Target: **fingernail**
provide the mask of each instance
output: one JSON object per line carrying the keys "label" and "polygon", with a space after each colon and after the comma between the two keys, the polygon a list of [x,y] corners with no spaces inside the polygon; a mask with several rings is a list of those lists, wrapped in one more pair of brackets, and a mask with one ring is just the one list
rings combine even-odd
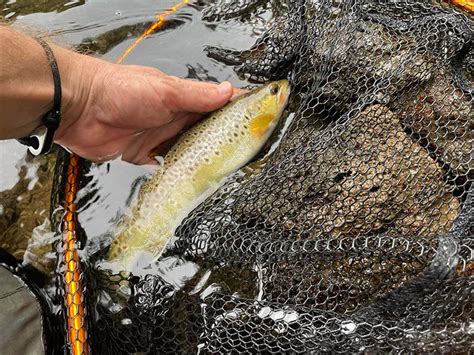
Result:
{"label": "fingernail", "polygon": [[247,92],[246,90],[238,89],[233,89],[233,93],[231,99],[230,99],[231,101],[246,93]]}
{"label": "fingernail", "polygon": [[217,86],[217,90],[219,94],[223,95],[227,95],[232,89],[232,86],[230,82],[226,81],[223,82]]}

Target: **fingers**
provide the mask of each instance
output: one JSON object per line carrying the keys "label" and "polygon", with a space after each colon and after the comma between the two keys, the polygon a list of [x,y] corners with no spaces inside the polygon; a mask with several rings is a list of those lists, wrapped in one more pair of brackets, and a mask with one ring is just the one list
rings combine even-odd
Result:
{"label": "fingers", "polygon": [[232,86],[229,82],[224,82],[218,85],[216,84],[176,78],[171,77],[170,84],[171,86],[170,97],[167,101],[170,106],[171,111],[176,112],[181,112],[204,113],[213,111],[218,109],[225,105],[230,100],[234,93],[234,90]]}
{"label": "fingers", "polygon": [[214,111],[222,107],[234,97],[244,92],[235,88],[228,82],[217,84],[182,79],[167,75],[153,68],[130,66],[116,66],[114,71],[103,72],[102,80],[95,81],[100,83],[100,95],[96,95],[88,107],[82,110],[78,117],[63,135],[58,134],[56,138],[57,142],[65,145],[86,158],[97,160],[105,160],[121,155],[123,160],[138,164],[150,163],[149,152],[201,118],[203,113]]}
{"label": "fingers", "polygon": [[231,99],[231,101],[235,100],[235,99],[244,94],[248,92],[248,91],[237,88],[233,88],[233,93]]}

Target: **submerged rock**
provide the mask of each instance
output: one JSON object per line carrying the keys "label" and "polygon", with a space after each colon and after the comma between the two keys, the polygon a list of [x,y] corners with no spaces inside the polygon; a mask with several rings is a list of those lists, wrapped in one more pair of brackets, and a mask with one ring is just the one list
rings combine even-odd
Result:
{"label": "submerged rock", "polygon": [[331,250],[331,258],[316,257],[294,262],[282,262],[272,265],[268,271],[268,276],[263,280],[266,291],[264,298],[269,301],[287,304],[303,304],[308,307],[315,307],[321,310],[331,311],[341,314],[350,313],[370,304],[376,299],[397,289],[403,284],[410,281],[423,270],[425,269],[434,253],[425,252],[422,256],[403,253],[403,244],[394,249],[389,257],[382,252],[377,252],[376,248],[367,247],[364,255],[348,256],[337,256],[344,251]]}
{"label": "submerged rock", "polygon": [[[338,125],[312,137],[311,132],[299,131],[289,135],[280,148],[287,155],[278,164],[262,172],[263,176],[253,178],[261,181],[255,189],[245,189],[245,197],[236,200],[232,213],[237,222],[255,225],[267,230],[282,231],[286,237],[310,239],[325,235],[336,237],[380,234],[384,232],[404,236],[431,236],[448,232],[459,212],[459,200],[452,195],[452,187],[445,183],[442,169],[425,151],[404,132],[398,118],[387,107],[373,104],[342,125]],[[297,157],[303,166],[290,166]]]}
{"label": "submerged rock", "polygon": [[418,93],[414,98],[405,102],[398,108],[400,112],[400,119],[403,125],[411,130],[422,138],[427,140],[429,146],[435,157],[446,166],[454,176],[469,176],[474,177],[474,107],[472,97],[453,86],[453,77],[445,70],[441,68],[436,74]]}
{"label": "submerged rock", "polygon": [[8,190],[0,191],[0,202],[2,213],[0,213],[0,248],[2,248],[19,260],[23,260],[44,272],[53,271],[55,260],[53,249],[54,235],[52,231],[49,218],[51,194],[53,179],[52,180],[56,159],[55,153],[44,156],[33,157],[28,155],[19,170],[19,179],[15,186]]}
{"label": "submerged rock", "polygon": [[335,1],[329,4],[317,1],[303,5],[298,1],[288,1],[293,10],[284,12],[274,17],[268,24],[268,28],[249,50],[240,51],[210,47],[206,50],[209,56],[230,65],[234,65],[237,72],[259,82],[280,77],[288,71],[292,71],[293,84],[304,93],[310,91],[310,95],[316,100],[318,105],[326,106],[339,112],[345,112],[362,99],[386,105],[397,95],[430,79],[432,70],[435,64],[433,58],[427,50],[420,50],[420,43],[416,38],[407,34],[388,30],[384,25],[366,19],[353,8],[341,2]]}
{"label": "submerged rock", "polygon": [[[324,33],[319,41],[308,49],[309,64],[298,66],[299,70],[294,75],[303,88],[308,87],[312,89],[311,95],[317,99],[318,103],[340,112],[347,112],[354,104],[364,100],[383,104],[387,104],[393,100],[395,96],[430,79],[432,69],[434,64],[428,53],[419,50],[419,45],[412,37],[387,31],[382,25],[359,20],[354,17],[354,21],[346,24],[342,31],[338,22],[318,23],[317,18],[312,25],[313,29],[319,25],[318,32]],[[315,82],[321,82],[317,87],[312,87]]]}

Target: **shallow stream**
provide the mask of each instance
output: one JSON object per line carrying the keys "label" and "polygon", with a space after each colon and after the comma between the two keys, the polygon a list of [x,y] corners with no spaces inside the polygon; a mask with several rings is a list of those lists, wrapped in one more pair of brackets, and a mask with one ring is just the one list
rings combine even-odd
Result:
{"label": "shallow stream", "polygon": [[[67,1],[49,0],[43,1],[12,0],[0,2],[0,19],[21,30],[48,35],[51,41],[96,55],[110,61],[115,61],[156,18],[160,14],[176,4],[176,0],[155,1],[151,0],[132,1],[128,0],[98,1]],[[263,9],[252,23],[244,23],[240,21],[227,21],[219,25],[207,23],[201,19],[201,10],[206,6],[204,1],[191,1],[175,13],[168,16],[165,25],[140,43],[122,63],[155,67],[168,74],[197,80],[220,81],[228,80],[238,87],[249,87],[249,83],[239,78],[232,69],[207,57],[203,52],[204,45],[225,46],[231,43],[235,49],[248,48],[257,38],[271,14]],[[3,230],[0,234],[0,247],[26,264],[30,263],[40,270],[50,273],[55,262],[55,253],[47,253],[48,260],[39,260],[37,255],[44,255],[41,246],[55,240],[48,220],[50,195],[54,169],[54,157],[33,159],[26,154],[26,149],[14,140],[0,141],[0,226]],[[87,196],[88,201],[80,212],[79,221],[90,242],[107,232],[129,205],[137,184],[157,167],[132,165],[119,160],[92,166],[87,176],[89,182],[85,188],[79,192],[79,198]],[[194,263],[182,263],[174,259],[170,259],[162,264],[158,273],[168,282],[178,288],[188,278],[194,276],[198,268]]]}

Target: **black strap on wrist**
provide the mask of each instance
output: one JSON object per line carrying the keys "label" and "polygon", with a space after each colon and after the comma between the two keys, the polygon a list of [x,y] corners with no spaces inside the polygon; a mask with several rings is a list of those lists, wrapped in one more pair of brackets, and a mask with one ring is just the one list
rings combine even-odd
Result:
{"label": "black strap on wrist", "polygon": [[54,84],[54,95],[53,108],[42,117],[42,123],[43,127],[32,133],[30,136],[18,139],[19,142],[29,147],[30,152],[35,155],[46,154],[49,152],[53,144],[55,132],[59,126],[60,122],[61,103],[62,95],[60,74],[56,59],[49,45],[43,40],[39,38],[36,38],[37,42],[42,46],[47,56],[52,72]]}

